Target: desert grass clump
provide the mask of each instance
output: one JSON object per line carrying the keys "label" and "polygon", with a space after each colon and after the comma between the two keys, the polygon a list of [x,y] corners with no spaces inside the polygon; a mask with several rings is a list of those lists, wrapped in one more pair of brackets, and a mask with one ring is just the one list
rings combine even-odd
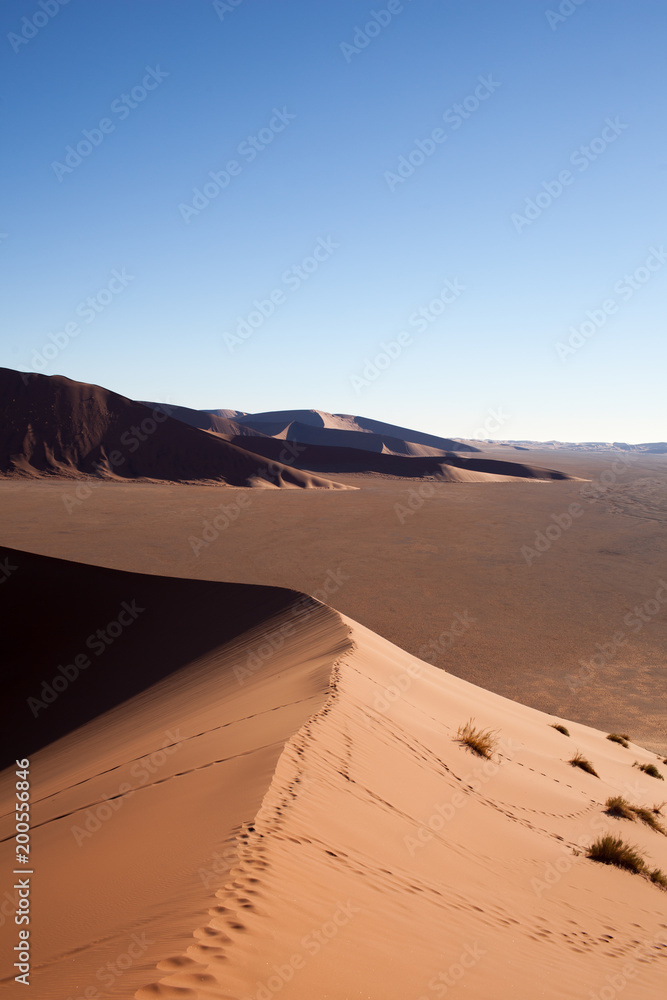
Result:
{"label": "desert grass clump", "polygon": [[574,755],[568,762],[572,767],[577,767],[594,776],[599,777],[592,764],[578,751]]}
{"label": "desert grass clump", "polygon": [[626,748],[629,748],[628,737],[623,734],[612,733],[608,734],[606,738],[610,741],[617,743]]}
{"label": "desert grass clump", "polygon": [[644,807],[631,805],[628,801],[621,796],[617,795],[609,798],[606,803],[606,808],[605,810],[608,815],[633,821],[637,818],[652,829],[662,834],[667,835],[667,830],[665,830],[656,817],[661,816],[661,807],[648,808]]}
{"label": "desert grass clump", "polygon": [[651,881],[661,887],[662,889],[667,890],[667,877],[661,870],[656,868],[649,873],[649,877]]}
{"label": "desert grass clump", "polygon": [[657,767],[653,764],[640,764],[635,761],[633,765],[639,768],[639,770],[651,776],[660,780],[664,780],[663,775],[658,771]]}
{"label": "desert grass clump", "polygon": [[479,755],[487,759],[491,759],[497,744],[497,739],[494,731],[489,729],[483,730],[475,727],[474,723],[474,719],[470,718],[466,724],[459,727],[455,740]]}
{"label": "desert grass clump", "polygon": [[616,795],[607,799],[606,804],[606,811],[609,815],[620,818],[631,820],[635,818],[632,806],[621,796]]}
{"label": "desert grass clump", "polygon": [[560,733],[568,737],[570,736],[569,730],[565,726],[561,724],[550,724],[552,728],[556,730]]}
{"label": "desert grass clump", "polygon": [[622,868],[635,873],[643,873],[646,869],[646,864],[643,857],[636,848],[624,842],[621,838],[610,835],[605,835],[594,842],[587,850],[587,855],[590,859]]}
{"label": "desert grass clump", "polygon": [[659,822],[656,817],[661,812],[656,812],[655,808],[651,809],[643,807],[634,806],[631,807],[633,812],[637,817],[640,820],[654,830],[663,834],[667,834],[667,832]]}

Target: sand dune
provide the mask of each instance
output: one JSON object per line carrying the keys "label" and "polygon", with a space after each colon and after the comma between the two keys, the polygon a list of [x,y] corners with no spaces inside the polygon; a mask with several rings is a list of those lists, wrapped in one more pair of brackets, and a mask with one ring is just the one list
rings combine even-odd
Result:
{"label": "sand dune", "polygon": [[188,407],[169,404],[141,401],[143,405],[152,410],[156,410],[191,426],[217,433],[228,439],[234,437],[249,436],[247,437],[264,436],[260,432],[237,423],[234,419],[224,415],[222,411],[216,412],[192,409]]}
{"label": "sand dune", "polygon": [[[138,623],[115,640],[130,664],[142,657],[141,642],[151,638],[155,671],[150,684],[32,756],[33,849],[40,865],[34,877],[34,992],[43,1000],[86,995],[197,1000],[213,998],[311,1000],[318,997],[432,1000],[457,987],[472,1000],[590,997],[632,984],[627,995],[649,1000],[662,996],[667,949],[664,895],[649,879],[585,859],[580,850],[606,830],[635,843],[654,865],[667,869],[667,837],[641,823],[605,815],[606,797],[617,793],[648,808],[661,799],[662,783],[632,767],[633,761],[663,765],[645,749],[615,745],[594,729],[568,722],[569,738],[549,727],[554,719],[437,670],[314,600],[284,591],[201,584],[192,621],[191,582],[127,576],[127,592],[183,588],[183,615],[169,630],[173,613],[155,615],[140,637]],[[71,602],[85,601],[92,588],[113,607],[124,575],[10,552],[14,561],[27,560],[35,587],[50,587],[49,573],[66,572]],[[499,732],[493,760],[487,762],[456,742],[457,728],[470,717]],[[208,640],[176,671],[158,676],[177,630],[188,637],[204,629]],[[2,871],[10,871],[9,784],[14,772],[2,775]],[[52,647],[54,656],[68,656],[82,631],[77,625]],[[592,760],[599,778],[566,763],[576,749]],[[220,609],[234,600],[233,637]],[[3,953],[0,977],[11,979],[11,960]],[[45,607],[46,626],[59,619],[59,609]],[[109,686],[98,663],[92,686]],[[32,613],[30,604],[13,623],[19,629]],[[244,607],[250,621],[235,620]],[[63,908],[67,920],[52,919]]]}
{"label": "sand dune", "polygon": [[75,478],[91,475],[120,479],[149,479],[161,481],[207,481],[238,486],[348,488],[293,469],[286,465],[272,465],[243,449],[103,388],[76,382],[60,376],[27,375],[0,368],[0,397],[2,408],[2,432],[0,438],[0,473],[35,477],[53,475]]}
{"label": "sand dune", "polygon": [[[289,455],[295,467],[319,473],[338,474],[345,472],[370,472],[397,478],[413,478],[434,477],[443,482],[495,482],[525,480],[565,480],[574,478],[564,473],[522,463],[444,453],[438,456],[421,456],[401,455],[383,450],[378,452],[354,447],[330,446],[303,443],[302,439],[293,441],[272,437],[265,437],[248,444],[255,452],[268,458],[285,461]],[[232,438],[235,444],[244,439]],[[426,448],[416,444],[415,449]]]}
{"label": "sand dune", "polygon": [[[475,452],[481,450],[472,444],[428,434],[396,425],[389,424],[363,417],[341,414],[332,414],[316,410],[286,410],[244,415],[237,418],[238,423],[254,428],[272,436],[292,435],[291,440],[310,440],[314,443],[329,443],[378,450],[370,443],[363,444],[358,434],[389,439],[394,442],[420,444],[439,450]],[[311,434],[314,430],[339,432],[337,436],[332,434],[321,437],[314,435],[309,439],[295,436],[305,434],[305,428],[311,428]],[[341,434],[356,436],[347,440],[342,438]]]}

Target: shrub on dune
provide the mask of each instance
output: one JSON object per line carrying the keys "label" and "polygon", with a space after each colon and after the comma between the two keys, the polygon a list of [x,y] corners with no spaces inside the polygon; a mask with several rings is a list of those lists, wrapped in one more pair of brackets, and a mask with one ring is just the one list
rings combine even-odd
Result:
{"label": "shrub on dune", "polygon": [[630,805],[622,796],[613,796],[608,799],[606,803],[606,811],[609,815],[630,820],[634,820],[634,814]]}
{"label": "shrub on dune", "polygon": [[581,753],[577,751],[572,758],[568,761],[573,767],[577,767],[594,776],[599,777],[592,764]]}
{"label": "shrub on dune", "polygon": [[639,768],[639,770],[651,776],[660,780],[664,780],[663,775],[658,771],[657,767],[653,764],[640,764],[635,761],[633,765]]}
{"label": "shrub on dune", "polygon": [[470,718],[465,725],[460,726],[457,732],[456,741],[472,750],[474,752],[487,759],[491,759],[494,750],[497,744],[497,739],[494,731],[489,729],[485,730],[474,727],[474,719]]}
{"label": "shrub on dune", "polygon": [[617,743],[626,748],[629,746],[628,739],[630,738],[623,734],[611,733],[606,738],[611,741]]}
{"label": "shrub on dune", "polygon": [[591,859],[606,864],[610,864],[637,873],[645,872],[646,866],[644,859],[636,848],[624,842],[621,838],[609,835],[598,838],[587,850],[587,856]]}
{"label": "shrub on dune", "polygon": [[651,881],[661,887],[662,889],[667,890],[667,877],[661,870],[656,868],[651,871],[649,875]]}
{"label": "shrub on dune", "polygon": [[630,803],[621,796],[613,796],[608,799],[606,803],[606,811],[608,815],[632,821],[638,819],[652,829],[663,834],[667,834],[667,832],[658,821],[657,817],[661,815],[661,806],[650,809],[645,807],[631,805]]}
{"label": "shrub on dune", "polygon": [[560,724],[550,724],[552,728],[553,728],[562,734],[569,737],[570,735],[569,731],[564,725]]}

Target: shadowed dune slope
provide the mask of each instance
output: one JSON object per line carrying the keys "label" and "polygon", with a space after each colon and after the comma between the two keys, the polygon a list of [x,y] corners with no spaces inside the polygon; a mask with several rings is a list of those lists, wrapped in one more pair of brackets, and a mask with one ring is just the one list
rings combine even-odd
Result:
{"label": "shadowed dune slope", "polygon": [[[9,583],[29,577],[35,591],[22,590],[13,608],[12,626],[28,640],[38,608],[51,632],[52,665],[61,661],[117,609],[117,599],[136,593],[145,601],[146,611],[115,640],[115,644],[64,690],[39,720],[59,710],[70,713],[69,726],[78,720],[66,703],[98,692],[107,711],[30,756],[31,860],[38,872],[32,880],[30,937],[32,960],[31,988],[13,982],[13,952],[7,946],[0,957],[0,981],[4,994],[12,999],[27,994],[46,1000],[128,998],[153,976],[156,964],[187,945],[192,929],[205,919],[210,896],[229,870],[236,837],[258,811],[286,741],[325,703],[334,662],[349,647],[348,630],[337,615],[311,598],[274,588],[205,584],[116,573],[9,553],[18,568]],[[0,922],[11,930],[17,895],[14,891],[14,768],[0,775]],[[64,600],[50,611],[43,606],[55,572],[77,618],[69,621]],[[28,750],[20,735],[26,709],[19,701],[12,721],[15,758]],[[35,643],[26,642],[21,668],[32,674]]]}
{"label": "shadowed dune slope", "polygon": [[[663,995],[667,940],[663,890],[642,876],[590,861],[579,850],[607,831],[635,843],[653,866],[667,868],[667,836],[641,822],[613,818],[605,813],[606,797],[620,793],[640,807],[659,803],[661,783],[633,768],[632,761],[652,762],[667,774],[654,755],[633,744],[625,749],[590,727],[568,722],[569,737],[550,728],[554,719],[436,669],[310,598],[282,592],[282,606],[269,605],[248,628],[34,755],[31,762],[33,849],[40,863],[34,889],[34,992],[43,1000],[82,995],[102,984],[115,996],[148,1000],[369,998],[433,1000],[456,986],[472,1000],[567,1000],[604,991],[610,977],[632,983],[634,995],[653,1000]],[[491,760],[481,758],[456,741],[458,727],[472,716],[498,738]],[[1,776],[0,845],[3,873],[11,870],[11,771]],[[165,657],[173,634],[153,621],[153,659]],[[593,761],[598,778],[568,764],[576,749]],[[220,597],[216,618],[224,617],[229,588],[213,583],[204,585]],[[204,625],[183,615],[179,626],[186,637]],[[13,973],[5,953],[0,970],[3,986]],[[29,605],[13,625],[25,628],[33,612]],[[78,567],[82,587],[92,568]],[[67,901],[67,920],[54,919]],[[244,601],[253,588],[237,588]]]}
{"label": "shadowed dune slope", "polygon": [[295,592],[273,587],[204,582],[116,571],[0,547],[0,564],[13,568],[2,592],[3,620],[12,625],[3,636],[2,680],[6,703],[16,707],[3,726],[1,767],[15,759],[17,746],[27,756],[144,690],[193,661],[292,606],[299,596]]}
{"label": "shadowed dune slope", "polygon": [[170,404],[141,401],[142,404],[152,410],[156,410],[193,427],[217,433],[227,438],[247,436],[264,436],[258,431],[243,426],[232,419],[214,411],[199,410],[187,407]]}
{"label": "shadowed dune slope", "polygon": [[[447,454],[436,456],[412,456],[358,449],[357,447],[332,447],[268,437],[252,441],[254,452],[279,461],[291,460],[296,467],[316,472],[332,474],[347,472],[372,472],[399,478],[437,476],[440,480],[449,482],[500,481],[507,479],[564,480],[574,478],[564,473],[518,462]],[[352,438],[352,434],[341,432],[341,436]],[[236,444],[242,439],[231,438]]]}
{"label": "shadowed dune slope", "polygon": [[61,376],[26,375],[7,369],[0,369],[0,473],[31,476],[58,475],[79,479],[83,474],[122,479],[142,478],[166,481],[208,481],[238,486],[348,488],[285,466],[269,466],[266,461],[226,441],[100,387],[76,382]]}

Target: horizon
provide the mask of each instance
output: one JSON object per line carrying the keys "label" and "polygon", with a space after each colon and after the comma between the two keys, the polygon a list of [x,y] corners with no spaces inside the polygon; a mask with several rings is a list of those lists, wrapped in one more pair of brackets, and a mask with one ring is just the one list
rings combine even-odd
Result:
{"label": "horizon", "polygon": [[348,0],[332,5],[211,0],[156,5],[103,1],[87,6],[48,0],[28,6],[12,0],[0,10],[6,55],[5,129],[16,155],[5,166],[6,200],[0,226],[0,249],[6,260],[1,363],[6,367],[91,382],[126,396],[192,407],[263,411],[317,408],[325,412],[358,414],[448,437],[470,439],[496,413],[505,414],[497,435],[479,440],[639,444],[665,440],[662,372],[667,356],[659,311],[667,255],[655,217],[667,167],[659,124],[665,72],[661,49],[667,15],[665,7],[580,3],[567,15],[539,0],[495,7],[477,0],[387,0],[374,5]]}
{"label": "horizon", "polygon": [[[157,399],[149,400],[124,397],[147,406],[156,405],[167,407],[182,407],[204,413],[216,413],[223,410],[241,416],[254,416],[266,413],[271,414],[307,412],[342,417],[364,418],[369,419],[405,430],[428,434],[433,432],[425,427],[419,427],[409,422],[402,424],[390,421],[381,421],[376,417],[367,413],[351,413],[340,411],[326,411],[316,407],[292,407],[269,411],[251,411],[233,407],[187,407],[183,404]],[[479,434],[463,437],[452,434],[441,434],[440,436],[462,441],[471,440],[483,443],[518,444],[564,444],[583,445],[587,444],[610,445],[636,445],[664,443],[657,440],[649,441],[632,441],[628,439],[582,440],[566,440],[555,438],[534,439],[522,438],[483,437]],[[487,423],[491,425],[502,423],[502,411],[490,411],[487,417]],[[96,386],[106,391],[116,392],[108,386],[97,383],[82,383]],[[54,373],[45,377],[70,378],[60,373]],[[44,373],[31,371],[18,373],[22,375],[39,375]],[[488,428],[482,426],[476,430],[481,431]],[[230,420],[236,419],[231,415]]]}

